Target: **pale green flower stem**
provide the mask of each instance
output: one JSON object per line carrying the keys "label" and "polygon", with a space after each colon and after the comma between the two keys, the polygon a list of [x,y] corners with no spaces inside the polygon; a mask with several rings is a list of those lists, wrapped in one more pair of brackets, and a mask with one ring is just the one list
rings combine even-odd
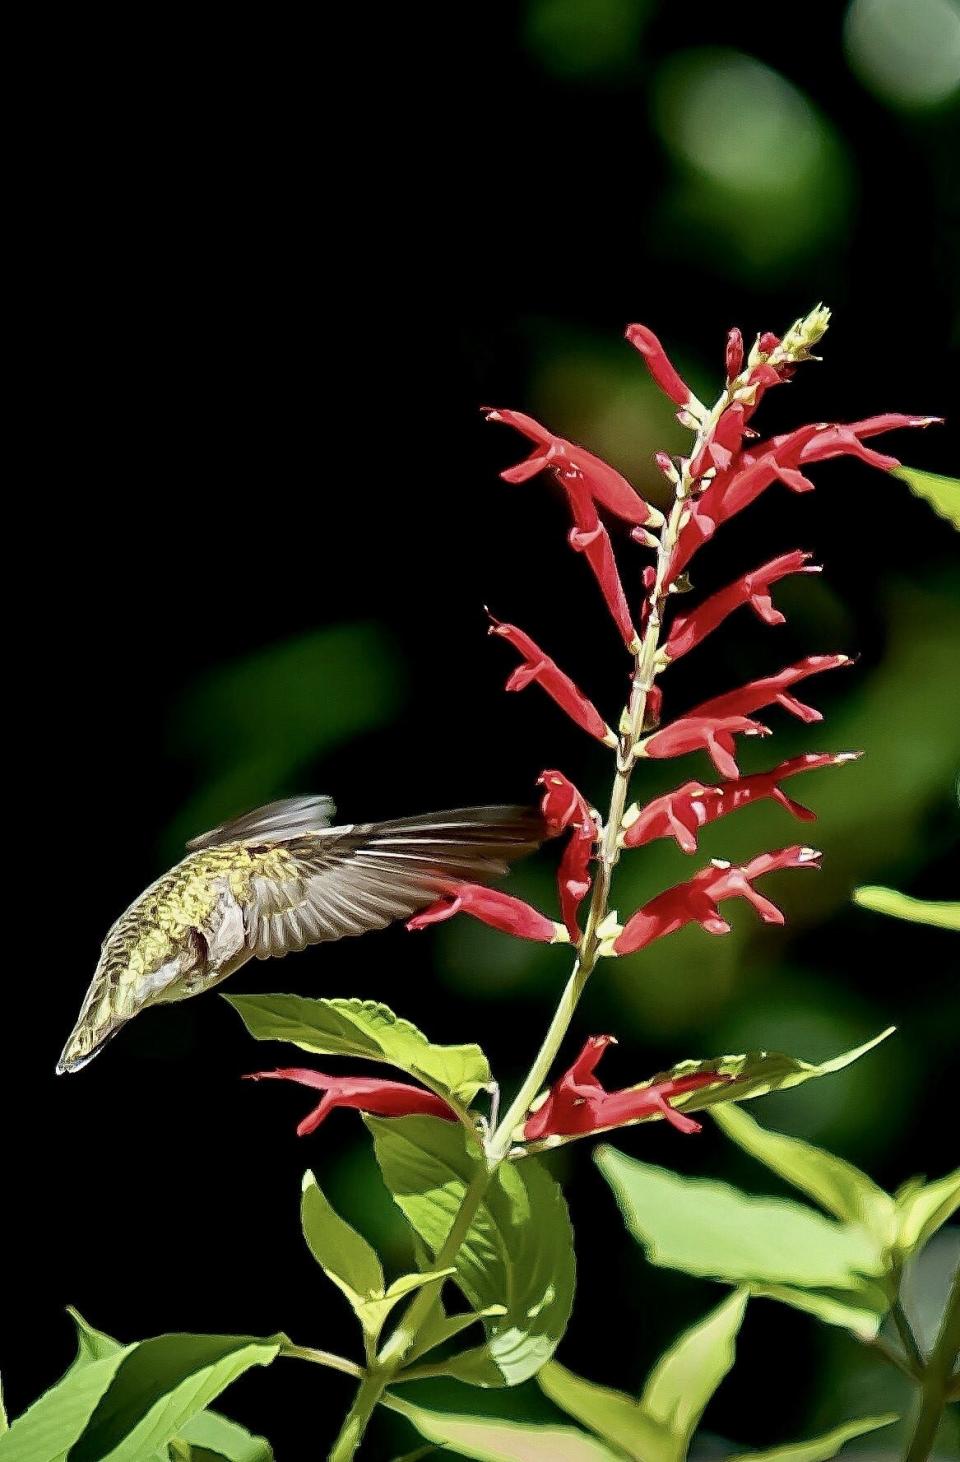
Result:
{"label": "pale green flower stem", "polygon": [[954,1278],[939,1335],[932,1352],[925,1362],[919,1382],[921,1396],[920,1409],[911,1440],[905,1454],[905,1462],[926,1462],[931,1457],[947,1403],[951,1396],[954,1379],[954,1369],[960,1356],[960,1270]]}

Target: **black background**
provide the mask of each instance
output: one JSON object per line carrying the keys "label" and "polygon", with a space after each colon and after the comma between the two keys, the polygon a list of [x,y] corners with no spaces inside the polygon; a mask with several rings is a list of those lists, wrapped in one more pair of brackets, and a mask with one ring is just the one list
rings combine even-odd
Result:
{"label": "black background", "polygon": [[[8,503],[8,793],[27,797],[10,825],[3,1081],[4,1379],[14,1415],[64,1368],[73,1348],[64,1303],[124,1340],[171,1329],[290,1333],[303,1342],[351,1348],[345,1307],[322,1291],[295,1229],[296,1196],[303,1162],[322,1168],[360,1140],[347,1117],[299,1147],[291,1129],[305,1102],[236,1080],[259,1061],[235,1018],[213,997],[143,1021],[79,1078],[57,1081],[52,1070],[110,921],[160,869],[159,835],[193,789],[169,738],[169,708],[209,667],[331,621],[382,621],[409,668],[410,707],[391,730],[341,748],[314,771],[349,820],[471,801],[525,799],[541,765],[600,766],[534,692],[519,702],[497,694],[509,659],[484,638],[483,603],[563,647],[593,687],[619,661],[589,594],[571,590],[558,507],[496,481],[518,444],[479,421],[478,402],[525,406],[532,322],[546,317],[615,337],[635,318],[718,359],[727,325],[777,329],[822,295],[837,311],[825,363],[769,408],[765,427],[893,409],[944,412],[957,287],[946,125],[911,131],[852,82],[839,45],[839,6],[744,6],[701,13],[665,6],[646,31],[650,56],[713,41],[749,51],[794,80],[844,129],[861,190],[851,237],[784,283],[729,281],[704,247],[697,265],[652,242],[645,223],[667,166],[646,125],[643,84],[579,90],[543,76],[524,51],[508,6],[290,16],[65,21],[24,48],[27,94],[16,139],[23,165],[15,303],[25,318],[16,363],[14,426],[26,439]],[[564,1360],[609,1383],[633,1386],[653,1353],[700,1304],[676,1279],[643,1272],[580,1152],[570,1160],[582,1290]],[[384,997],[440,1039],[481,1038],[508,1080],[532,1049],[548,1013],[541,998],[453,1005],[430,987],[426,943],[397,930],[238,975],[235,987]],[[841,579],[866,669],[884,654],[873,605],[891,571],[920,584],[955,558],[955,538],[906,492],[894,520],[873,507],[867,470],[848,465],[849,492],[805,498],[803,534]],[[884,1016],[921,1047],[956,985],[946,936],[847,919],[832,929],[832,966],[864,971]],[[289,1363],[241,1382],[224,1409],[270,1436],[283,1460],[320,1456],[348,1401],[349,1383]],[[819,1353],[804,1329],[787,1390],[767,1399],[780,1316],[756,1331],[715,1429],[748,1442],[799,1434]],[[913,1171],[941,1172],[957,1154],[937,1066],[872,1170],[891,1186]],[[945,897],[952,815],[945,800],[915,892]],[[893,443],[914,465],[956,471],[944,430]],[[609,1297],[636,1285],[628,1355],[609,1328]],[[745,568],[771,551],[761,508],[732,550]],[[658,1129],[629,1148],[657,1161],[702,1166]],[[916,706],[901,706],[905,757]],[[375,1433],[369,1455],[388,1455],[386,1433]],[[703,587],[730,575],[713,559]]]}

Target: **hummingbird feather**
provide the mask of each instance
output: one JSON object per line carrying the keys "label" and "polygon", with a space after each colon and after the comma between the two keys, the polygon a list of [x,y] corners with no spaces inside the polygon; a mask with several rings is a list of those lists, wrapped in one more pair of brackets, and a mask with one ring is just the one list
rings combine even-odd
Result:
{"label": "hummingbird feather", "polygon": [[78,1070],[92,1059],[120,1027],[148,1006],[187,999],[221,982],[251,958],[275,958],[314,944],[359,935],[415,913],[455,882],[490,882],[504,875],[511,861],[536,849],[548,833],[538,812],[520,807],[480,807],[378,823],[330,827],[334,806],[328,797],[308,797],[275,802],[218,827],[190,842],[188,856],[148,888],[110,929],[78,1019],[57,1066],[58,1074]]}

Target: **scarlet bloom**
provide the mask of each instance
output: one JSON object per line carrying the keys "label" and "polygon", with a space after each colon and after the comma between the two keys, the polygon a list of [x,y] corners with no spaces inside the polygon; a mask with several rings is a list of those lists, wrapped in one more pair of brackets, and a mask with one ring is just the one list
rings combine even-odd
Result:
{"label": "scarlet bloom", "polygon": [[744,348],[742,333],[737,327],[730,329],[727,336],[725,358],[726,374],[728,384],[732,382],[741,372],[743,366]]}
{"label": "scarlet bloom", "polygon": [[593,500],[623,520],[636,525],[659,526],[664,522],[663,515],[643,500],[627,480],[610,465],[584,448],[552,433],[528,415],[507,409],[486,409],[486,420],[511,425],[535,443],[534,449],[524,461],[500,473],[502,479],[511,483],[523,482],[549,468],[570,496],[571,483],[579,483]]}
{"label": "scarlet bloom", "polygon": [[539,683],[546,692],[583,730],[610,746],[617,746],[617,739],[588,698],[584,696],[571,679],[526,633],[513,625],[499,621],[490,615],[491,622],[489,633],[505,639],[519,651],[525,663],[514,671],[507,680],[505,689],[510,692],[518,692],[533,683]]}
{"label": "scarlet bloom", "polygon": [[808,563],[811,553],[797,550],[774,559],[740,578],[708,598],[689,612],[675,616],[664,649],[665,657],[671,662],[686,654],[722,623],[730,613],[743,604],[749,604],[761,620],[770,626],[785,623],[785,616],[773,607],[770,587],[780,579],[795,573],[820,573],[821,566]]}
{"label": "scarlet bloom", "polygon": [[655,759],[665,759],[702,749],[709,754],[720,774],[726,777],[739,777],[739,768],[735,759],[734,735],[738,734],[764,736],[771,734],[768,726],[743,715],[705,716],[692,712],[648,737],[638,745],[637,754]]}
{"label": "scarlet bloom", "polygon": [[589,867],[598,833],[597,823],[587,802],[569,780],[556,770],[542,772],[539,782],[545,789],[541,805],[544,818],[550,827],[558,833],[570,829],[570,835],[558,872],[559,900],[564,923],[572,941],[576,942],[582,936],[577,918],[579,907],[592,885]]}
{"label": "scarlet bloom", "polygon": [[703,414],[703,407],[671,363],[658,337],[648,328],[640,324],[632,324],[627,327],[625,334],[627,339],[644,357],[651,375],[658,386],[683,410],[692,410],[693,414],[698,416]]}
{"label": "scarlet bloom", "polygon": [[693,717],[708,718],[747,715],[776,703],[806,723],[822,720],[823,714],[789,694],[790,687],[811,675],[835,668],[845,668],[854,663],[851,657],[841,654],[808,656],[775,674],[752,682],[702,703],[690,713]]}
{"label": "scarlet bloom", "polygon": [[723,860],[715,860],[691,879],[658,895],[632,916],[622,931],[612,942],[612,952],[618,955],[630,954],[692,922],[698,923],[709,933],[718,935],[730,932],[730,926],[720,913],[719,903],[733,897],[742,897],[752,904],[765,923],[784,924],[784,917],[780,909],[753,889],[753,881],[767,873],[793,867],[819,867],[820,854],[812,848],[795,845],[776,852],[762,854],[742,866],[731,865]]}
{"label": "scarlet bloom", "polygon": [[297,1125],[297,1135],[302,1136],[313,1132],[333,1110],[340,1107],[351,1108],[380,1116],[428,1115],[451,1121],[457,1121],[457,1115],[446,1102],[433,1093],[406,1083],[376,1078],[331,1076],[308,1068],[284,1068],[250,1074],[246,1079],[257,1081],[267,1079],[288,1081],[325,1092],[322,1101]]}
{"label": "scarlet bloom", "polygon": [[570,481],[568,495],[574,518],[574,526],[568,534],[568,541],[574,550],[583,554],[600,588],[607,607],[619,630],[627,648],[633,651],[639,644],[607,529],[600,520],[594,503],[583,484]]}
{"label": "scarlet bloom", "polygon": [[703,1073],[651,1082],[614,1092],[607,1092],[593,1073],[606,1048],[616,1040],[610,1036],[590,1037],[575,1062],[552,1088],[544,1101],[527,1120],[523,1129],[524,1141],[538,1141],[546,1138],[583,1135],[637,1121],[658,1113],[683,1134],[701,1131],[701,1125],[675,1109],[669,1100],[704,1087],[730,1082],[731,1077],[714,1073]]}
{"label": "scarlet bloom", "polygon": [[548,943],[567,942],[567,933],[563,925],[555,923],[523,901],[501,891],[470,883],[459,883],[451,886],[445,896],[409,920],[406,926],[408,930],[417,930],[448,920],[458,913],[463,912],[492,927],[517,937]]}
{"label": "scarlet bloom", "polygon": [[692,853],[697,850],[697,835],[700,828],[742,807],[766,798],[776,801],[794,816],[802,820],[815,820],[815,814],[785,794],[778,783],[799,773],[831,765],[839,765],[857,759],[861,753],[847,752],[834,754],[805,753],[787,760],[769,771],[742,777],[719,786],[708,786],[696,781],[686,783],[675,791],[652,801],[641,809],[635,807],[624,817],[623,847],[637,847],[663,837],[673,837],[683,852]]}

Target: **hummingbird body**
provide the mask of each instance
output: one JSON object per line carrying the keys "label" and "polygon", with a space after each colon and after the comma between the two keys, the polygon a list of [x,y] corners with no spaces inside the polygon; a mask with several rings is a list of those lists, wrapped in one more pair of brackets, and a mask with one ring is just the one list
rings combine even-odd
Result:
{"label": "hummingbird body", "polygon": [[377,824],[330,827],[333,805],[328,798],[305,798],[271,804],[194,840],[186,857],[142,893],[109,930],[77,1022],[57,1065],[58,1074],[81,1069],[128,1020],[150,1005],[184,1000],[219,983],[251,958],[274,958],[312,944],[363,933],[414,913],[458,881],[488,882],[504,873],[511,859],[535,848],[546,834],[539,815],[522,808],[479,808]]}

